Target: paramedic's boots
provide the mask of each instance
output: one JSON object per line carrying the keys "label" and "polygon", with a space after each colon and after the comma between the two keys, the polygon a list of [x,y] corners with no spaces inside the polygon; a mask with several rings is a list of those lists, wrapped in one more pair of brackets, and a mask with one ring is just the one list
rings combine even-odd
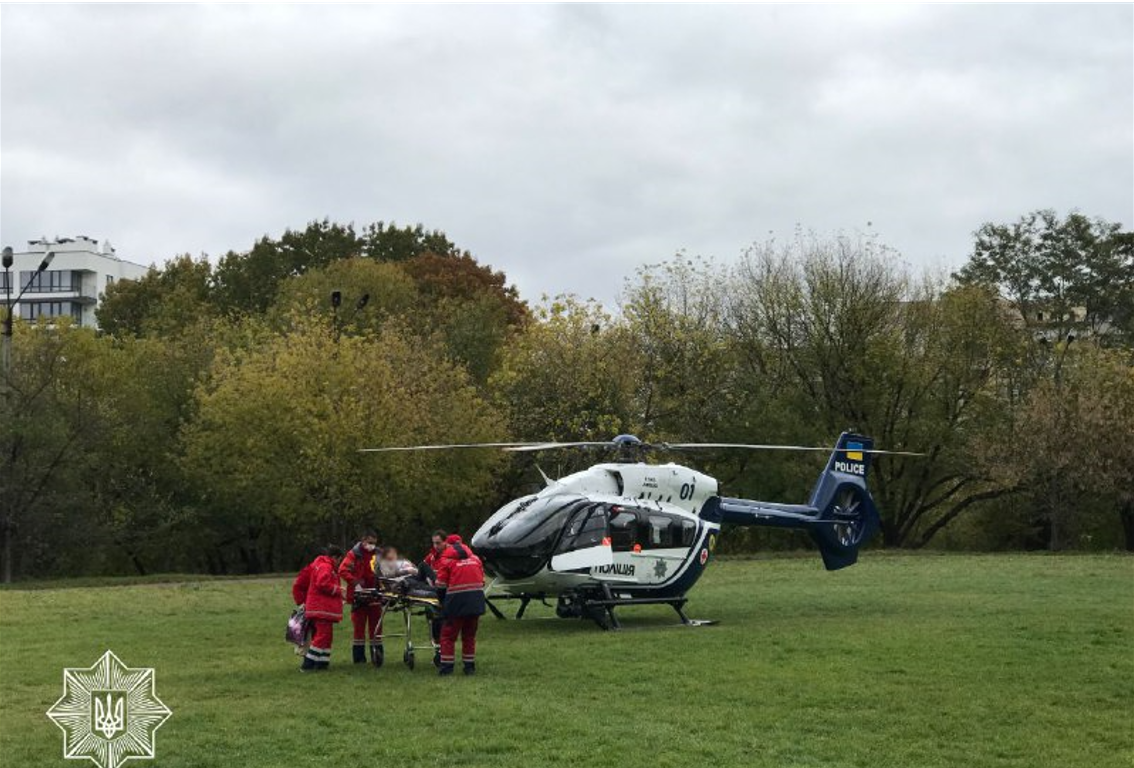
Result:
{"label": "paramedic's boots", "polygon": [[467,661],[463,664],[464,668],[464,674],[467,676],[475,675],[475,662]]}
{"label": "paramedic's boots", "polygon": [[374,644],[370,646],[371,658],[372,664],[377,668],[382,666],[384,662],[384,649],[382,644]]}
{"label": "paramedic's boots", "polygon": [[301,672],[312,672],[316,670],[316,665],[314,661],[305,655],[302,661],[300,669]]}
{"label": "paramedic's boots", "polygon": [[353,663],[358,664],[366,664],[366,645],[356,644],[353,647]]}
{"label": "paramedic's boots", "polygon": [[450,662],[451,663],[442,663],[439,668],[439,676],[448,676],[454,674],[454,664]]}

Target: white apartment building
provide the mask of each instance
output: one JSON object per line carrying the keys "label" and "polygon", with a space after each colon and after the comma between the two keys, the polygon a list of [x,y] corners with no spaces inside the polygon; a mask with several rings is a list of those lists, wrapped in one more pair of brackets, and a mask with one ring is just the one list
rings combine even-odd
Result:
{"label": "white apartment building", "polygon": [[[9,286],[12,300],[31,282],[20,302],[14,306],[14,316],[30,321],[40,318],[70,317],[80,326],[97,328],[95,311],[107,286],[118,280],[141,278],[150,268],[121,259],[108,241],[101,242],[81,235],[73,238],[62,238],[52,241],[44,239],[28,241],[28,249],[14,254],[14,262],[10,272],[0,272],[0,297],[7,300]],[[34,273],[49,251],[55,254],[47,270],[33,278]]]}

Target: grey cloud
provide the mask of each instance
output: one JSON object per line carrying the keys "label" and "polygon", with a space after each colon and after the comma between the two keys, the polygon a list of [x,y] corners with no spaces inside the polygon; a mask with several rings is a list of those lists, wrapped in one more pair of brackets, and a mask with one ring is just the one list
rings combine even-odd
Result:
{"label": "grey cloud", "polygon": [[954,267],[965,258],[972,230],[983,221],[1009,219],[1036,207],[1077,208],[1131,225],[1134,214],[1134,11],[1130,6],[302,6],[4,6],[0,18],[0,224],[5,242],[79,232],[112,239],[126,256],[149,263],[182,252],[218,254],[312,219],[423,221],[510,274],[528,297],[569,290],[610,300],[636,265],[686,250],[727,260],[771,230],[787,235],[797,223],[823,231],[864,228],[867,221],[915,265]]}

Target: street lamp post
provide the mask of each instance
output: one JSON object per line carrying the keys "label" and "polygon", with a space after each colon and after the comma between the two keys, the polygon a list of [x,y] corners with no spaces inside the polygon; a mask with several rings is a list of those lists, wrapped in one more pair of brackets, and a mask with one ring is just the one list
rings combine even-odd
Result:
{"label": "street lamp post", "polygon": [[[353,313],[345,319],[341,317],[339,310],[342,304],[343,295],[341,290],[333,290],[330,295],[332,311],[332,327],[334,347],[332,354],[337,360],[339,352],[339,343],[343,328],[347,323],[353,320],[364,307],[368,304],[370,297],[369,293],[363,293],[355,303]],[[331,523],[332,536],[336,539],[341,538],[341,531],[344,514],[344,503],[341,497],[336,494],[337,500],[332,504]],[[332,398],[331,405],[337,415],[338,411],[338,398]]]}
{"label": "street lamp post", "polygon": [[[14,262],[13,248],[4,247],[2,253],[2,262],[5,280],[5,311],[0,339],[2,350],[2,359],[4,394],[4,409],[3,420],[8,421],[11,416],[11,366],[12,362],[11,351],[13,328],[13,309],[37,277],[48,268],[55,255],[53,251],[48,251],[28,282],[19,292],[13,302],[12,295],[12,279],[11,268]],[[3,560],[3,572],[2,576],[4,583],[10,583],[12,578],[12,543],[16,502],[12,487],[7,487],[11,479],[6,479],[3,495],[5,502],[3,513],[3,518],[0,522],[0,534],[3,540],[0,546],[0,554]],[[11,450],[13,460],[17,445],[13,442],[10,449],[6,444],[4,450]]]}
{"label": "street lamp post", "polygon": [[39,275],[47,270],[55,255],[54,251],[48,251],[28,281],[19,292],[14,301],[11,296],[12,290],[12,275],[10,271],[14,261],[13,251],[11,247],[4,247],[2,254],[2,261],[5,277],[5,313],[2,332],[2,359],[5,390],[6,396],[10,393],[11,375],[11,341],[13,333],[13,309],[15,304],[19,303],[24,294]]}
{"label": "street lamp post", "polygon": [[13,250],[9,247],[4,247],[2,253],[2,264],[4,271],[5,295],[5,316],[3,320],[2,343],[3,347],[2,351],[3,359],[2,363],[5,381],[5,392],[7,390],[10,367],[10,336],[12,303],[11,298],[11,279],[10,270],[14,260]]}
{"label": "street lamp post", "polygon": [[370,297],[369,293],[362,294],[356,302],[354,311],[349,318],[344,319],[340,318],[339,311],[342,301],[342,291],[336,290],[331,292],[331,304],[333,312],[333,322],[334,340],[336,344],[339,342],[342,330],[346,323],[351,321],[367,304]]}

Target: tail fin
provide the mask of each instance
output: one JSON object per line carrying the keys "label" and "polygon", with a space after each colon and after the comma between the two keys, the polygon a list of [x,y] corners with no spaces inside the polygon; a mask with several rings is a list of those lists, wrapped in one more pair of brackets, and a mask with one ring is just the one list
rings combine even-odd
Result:
{"label": "tail fin", "polygon": [[880,519],[872,497],[866,485],[873,443],[871,438],[845,431],[839,439],[811,494],[809,505],[818,510],[817,524],[811,527],[811,535],[819,547],[825,567],[829,570],[836,570],[854,564],[857,560],[859,547],[873,536],[880,526]]}

